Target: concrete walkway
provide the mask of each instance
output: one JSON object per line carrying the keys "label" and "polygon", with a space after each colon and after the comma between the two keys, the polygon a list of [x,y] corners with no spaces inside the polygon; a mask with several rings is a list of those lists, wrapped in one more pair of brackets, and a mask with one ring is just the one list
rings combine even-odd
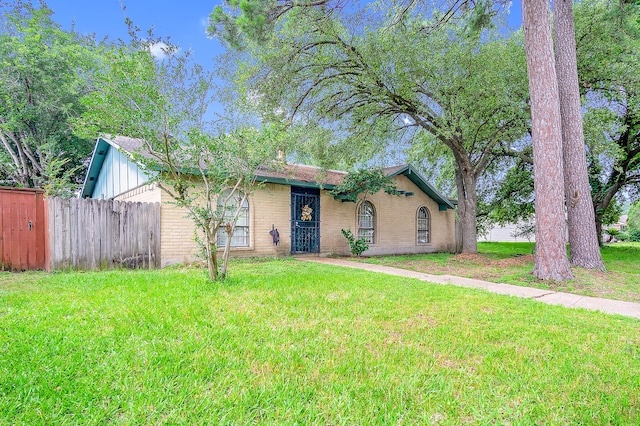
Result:
{"label": "concrete walkway", "polygon": [[418,279],[424,281],[440,284],[448,284],[471,288],[482,289],[494,293],[524,298],[534,299],[547,304],[560,305],[572,308],[581,308],[600,311],[611,314],[617,314],[640,319],[640,303],[627,302],[572,294],[506,284],[502,284],[448,275],[434,275],[391,267],[350,261],[342,259],[317,257],[297,257],[297,260],[352,268],[398,276]]}

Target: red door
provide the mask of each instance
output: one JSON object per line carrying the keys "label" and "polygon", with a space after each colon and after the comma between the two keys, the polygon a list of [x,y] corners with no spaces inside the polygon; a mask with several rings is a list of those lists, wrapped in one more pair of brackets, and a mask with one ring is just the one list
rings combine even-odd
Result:
{"label": "red door", "polygon": [[0,270],[6,270],[15,271],[35,269],[45,269],[45,225],[43,192],[41,190],[14,188],[0,188]]}

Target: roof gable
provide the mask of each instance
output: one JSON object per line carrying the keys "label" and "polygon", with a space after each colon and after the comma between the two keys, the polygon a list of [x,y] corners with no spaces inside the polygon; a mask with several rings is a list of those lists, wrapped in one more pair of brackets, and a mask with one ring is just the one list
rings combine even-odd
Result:
{"label": "roof gable", "polygon": [[[256,176],[257,181],[295,186],[320,188],[330,190],[341,184],[348,173],[343,171],[322,169],[318,167],[299,164],[284,164],[277,168],[270,169],[262,168],[257,171]],[[114,148],[129,155],[133,152],[138,152],[145,156],[143,140],[118,136],[113,138],[99,137],[93,152],[89,168],[83,185],[81,197],[90,197],[92,193],[109,149]],[[383,171],[386,176],[392,177],[400,175],[404,175],[420,189],[437,203],[440,210],[454,209],[454,202],[448,199],[427,182],[425,178],[412,166],[407,164],[384,168]]]}
{"label": "roof gable", "polygon": [[454,209],[454,205],[450,200],[445,197],[430,184],[426,180],[412,165],[401,165],[382,169],[386,176],[392,177],[400,175],[404,175],[426,194],[434,200],[439,205],[439,210],[443,211],[449,209]]}
{"label": "roof gable", "polygon": [[122,153],[127,156],[127,160],[131,163],[129,166],[136,169],[142,166],[131,157],[131,152],[138,150],[142,145],[142,140],[117,136],[116,138],[98,137],[83,184],[81,194],[81,198],[86,198],[92,196],[97,183],[104,166],[105,161],[108,157],[112,149]]}

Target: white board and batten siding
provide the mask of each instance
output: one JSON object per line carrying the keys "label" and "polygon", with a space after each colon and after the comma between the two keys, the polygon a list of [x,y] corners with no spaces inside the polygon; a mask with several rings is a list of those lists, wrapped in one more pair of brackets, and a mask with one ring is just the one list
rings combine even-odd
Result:
{"label": "white board and batten siding", "polygon": [[91,198],[98,199],[110,199],[118,195],[144,184],[149,181],[148,175],[124,153],[115,148],[110,146],[106,154],[104,162],[92,193]]}

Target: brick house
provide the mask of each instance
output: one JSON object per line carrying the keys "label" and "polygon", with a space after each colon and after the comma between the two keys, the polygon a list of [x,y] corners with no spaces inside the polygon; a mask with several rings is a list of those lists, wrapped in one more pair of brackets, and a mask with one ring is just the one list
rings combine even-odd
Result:
{"label": "brick house", "polygon": [[[385,174],[393,179],[402,195],[391,195],[381,192],[357,203],[345,202],[327,192],[342,182],[347,173],[298,164],[288,164],[277,171],[263,171],[258,174],[257,180],[265,184],[248,197],[232,239],[232,256],[281,256],[306,253],[349,255],[349,245],[340,230],[349,228],[358,236],[369,240],[369,249],[364,255],[420,253],[455,250],[455,216],[454,203],[442,195],[432,186],[410,165],[401,165],[384,169]],[[171,204],[171,197],[149,180],[149,174],[128,155],[140,147],[140,140],[122,137],[108,138],[101,137],[97,141],[81,194],[82,198],[101,198],[121,201],[162,202],[160,233],[162,266],[195,260],[196,244],[193,238],[194,226],[183,210]],[[280,237],[279,243],[274,245],[273,230],[278,230]],[[221,233],[220,239],[226,238],[226,234]]]}

